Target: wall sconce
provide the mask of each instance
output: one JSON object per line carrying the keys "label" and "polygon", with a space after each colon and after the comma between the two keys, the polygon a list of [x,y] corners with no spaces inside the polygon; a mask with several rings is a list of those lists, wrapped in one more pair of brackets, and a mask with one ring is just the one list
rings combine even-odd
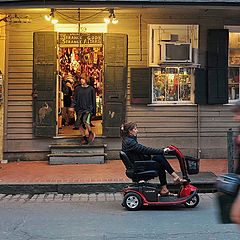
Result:
{"label": "wall sconce", "polygon": [[52,24],[54,24],[58,23],[58,21],[55,17],[54,15],[55,11],[52,7],[50,14],[49,15],[45,15],[45,19],[48,21],[51,21]]}
{"label": "wall sconce", "polygon": [[109,12],[109,17],[108,18],[104,18],[104,22],[107,24],[110,24],[108,23],[112,22],[112,24],[117,24],[118,22],[118,20],[115,15],[114,10],[115,9],[110,9],[108,10]]}

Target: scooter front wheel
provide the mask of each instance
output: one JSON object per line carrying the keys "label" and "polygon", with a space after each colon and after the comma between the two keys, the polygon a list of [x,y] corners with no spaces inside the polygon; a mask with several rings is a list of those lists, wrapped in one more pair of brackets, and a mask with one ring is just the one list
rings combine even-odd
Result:
{"label": "scooter front wheel", "polygon": [[129,193],[127,193],[124,197],[123,201],[123,205],[126,209],[130,211],[134,211],[138,210],[142,207],[143,203],[141,198],[138,194],[131,192]]}
{"label": "scooter front wheel", "polygon": [[198,194],[197,194],[193,196],[190,200],[185,203],[184,202],[185,207],[189,208],[193,208],[196,207],[199,203],[200,199]]}

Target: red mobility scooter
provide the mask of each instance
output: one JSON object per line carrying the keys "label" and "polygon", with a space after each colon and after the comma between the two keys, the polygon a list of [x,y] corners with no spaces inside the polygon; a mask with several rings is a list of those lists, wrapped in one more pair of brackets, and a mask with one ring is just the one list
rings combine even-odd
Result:
{"label": "red mobility scooter", "polygon": [[124,152],[120,151],[120,157],[124,164],[126,168],[126,176],[132,179],[133,183],[123,189],[123,199],[122,206],[131,211],[138,210],[143,206],[164,205],[184,205],[188,208],[193,208],[197,206],[199,202],[199,196],[197,190],[197,188],[190,184],[190,180],[188,175],[195,174],[199,173],[199,159],[191,157],[184,156],[178,148],[172,145],[168,146],[170,150],[167,155],[172,155],[176,156],[179,162],[182,175],[183,179],[187,179],[187,183],[181,184],[177,194],[166,196],[161,196],[159,193],[159,185],[146,182],[158,176],[158,172],[154,170],[151,170],[151,166],[155,165],[155,161],[150,160],[144,161],[136,161],[132,163]]}

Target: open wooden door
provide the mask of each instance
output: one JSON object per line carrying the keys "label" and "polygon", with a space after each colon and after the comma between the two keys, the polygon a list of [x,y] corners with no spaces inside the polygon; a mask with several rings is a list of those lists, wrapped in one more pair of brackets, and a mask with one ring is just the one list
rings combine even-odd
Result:
{"label": "open wooden door", "polygon": [[53,32],[35,32],[34,35],[34,47],[33,80],[33,107],[34,135],[37,136],[47,137],[56,135],[56,124],[57,126],[56,117],[56,77],[57,47],[57,33]]}
{"label": "open wooden door", "polygon": [[120,126],[125,120],[126,111],[126,107],[127,73],[127,51],[128,47],[127,40],[127,35],[123,34],[114,34],[110,33],[108,34],[104,34],[104,92],[104,98],[103,135],[107,137],[119,137],[120,135],[119,130]]}

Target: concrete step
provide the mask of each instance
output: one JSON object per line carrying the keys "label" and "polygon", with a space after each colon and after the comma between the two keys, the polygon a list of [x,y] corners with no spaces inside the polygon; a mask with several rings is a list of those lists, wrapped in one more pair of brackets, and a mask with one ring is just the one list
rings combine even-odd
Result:
{"label": "concrete step", "polygon": [[63,154],[80,153],[105,153],[105,148],[106,150],[107,145],[103,144],[84,145],[74,144],[57,144],[53,145],[50,145],[49,147],[51,151],[51,154]]}
{"label": "concrete step", "polygon": [[105,162],[106,154],[104,153],[69,153],[65,154],[61,153],[59,154],[49,154],[48,156],[50,165],[65,164],[100,164]]}
{"label": "concrete step", "polygon": [[[63,135],[65,136],[60,136],[54,137],[54,138],[52,143],[55,144],[71,144],[80,145],[81,139],[83,137],[79,136],[71,136]],[[100,136],[96,136],[93,144],[91,145],[101,145],[105,144],[106,140],[104,137]]]}

